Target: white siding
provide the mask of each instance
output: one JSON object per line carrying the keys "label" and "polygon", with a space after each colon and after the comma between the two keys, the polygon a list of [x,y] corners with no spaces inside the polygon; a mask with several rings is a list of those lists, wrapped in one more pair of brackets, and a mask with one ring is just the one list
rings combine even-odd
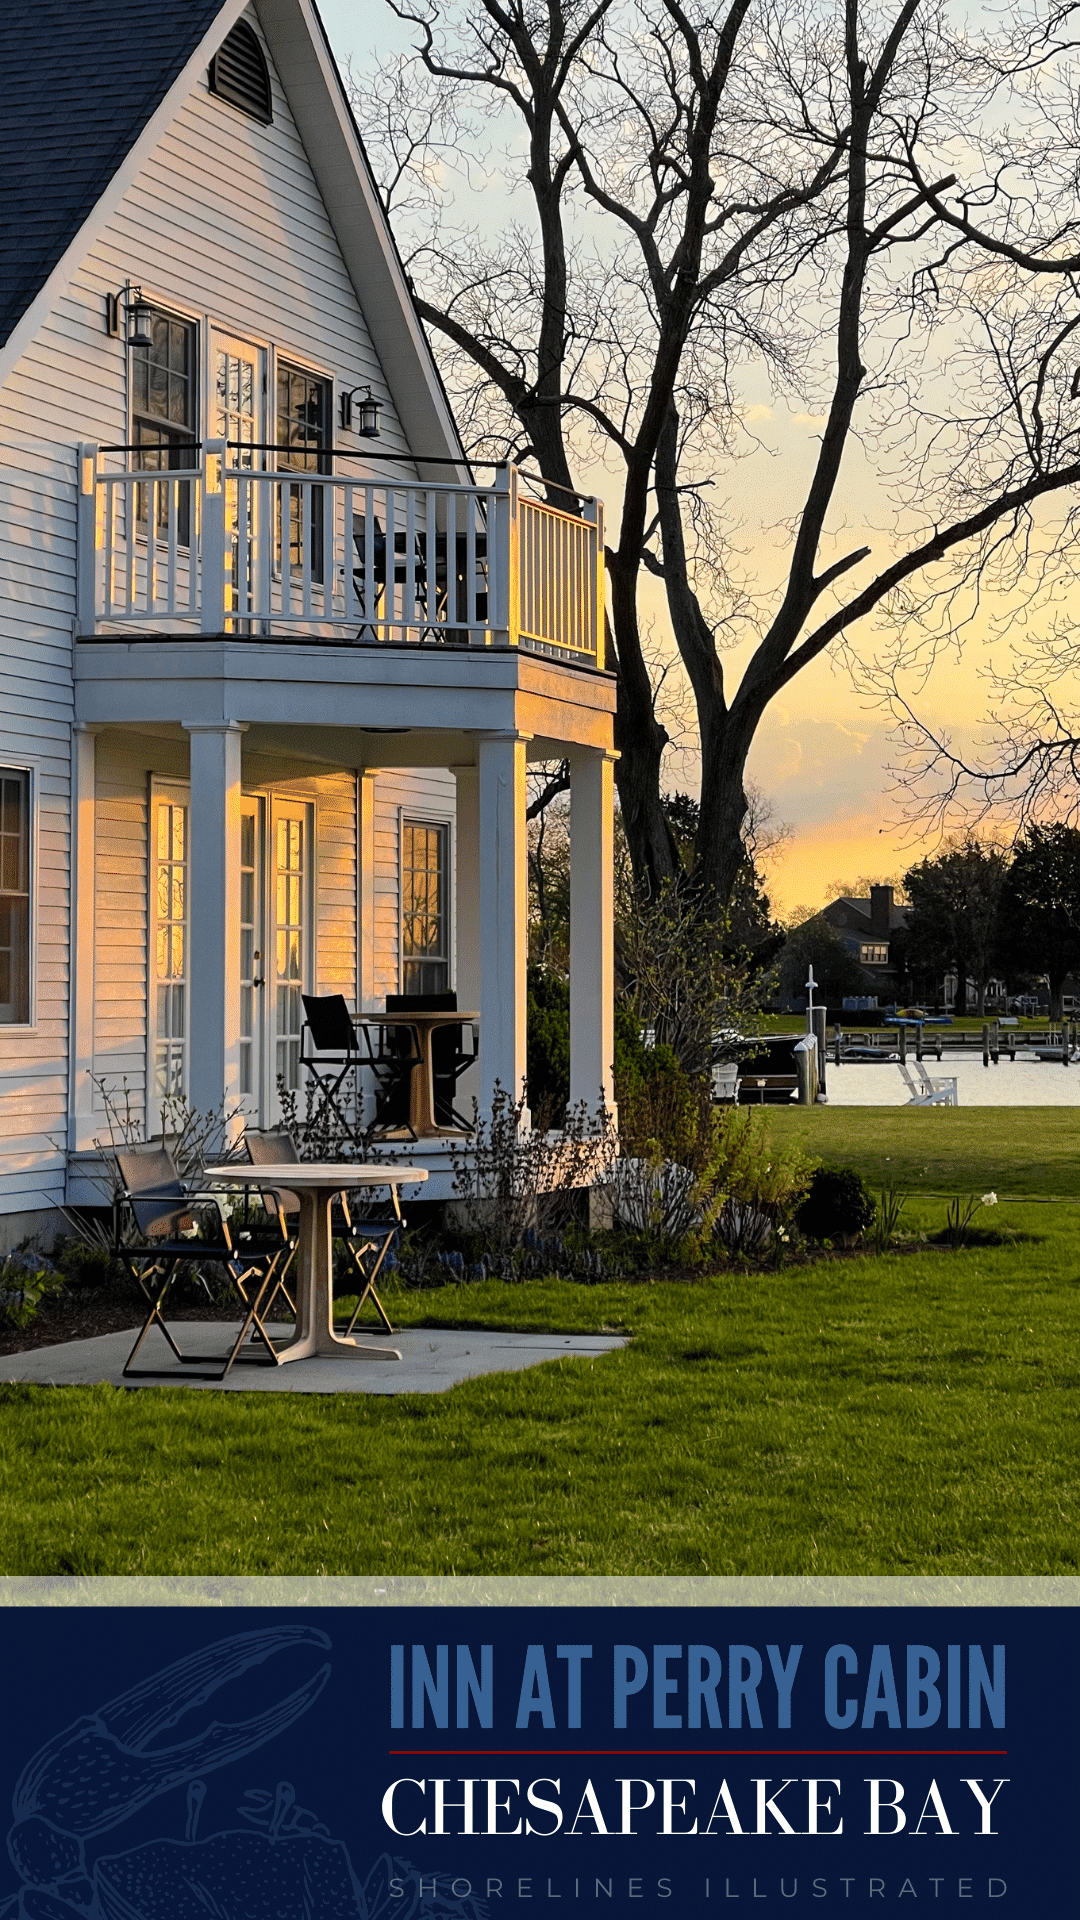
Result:
{"label": "white siding", "polygon": [[63,1200],[67,1099],[66,1013],[68,964],[69,842],[69,792],[68,727],[42,714],[33,725],[21,724],[17,703],[6,700],[0,713],[0,765],[30,769],[34,808],[32,820],[32,1023],[28,1026],[0,1026],[0,1213],[47,1208]]}
{"label": "white siding", "polygon": [[105,1090],[112,1100],[130,1102],[132,1114],[142,1117],[145,1099],[147,1046],[146,1025],[148,951],[148,822],[152,776],[179,782],[187,780],[187,749],[183,742],[167,742],[127,733],[99,735],[96,765],[94,1035],[94,1115],[105,1126]]}
{"label": "white siding", "polygon": [[[130,278],[152,299],[200,321],[204,400],[209,363],[208,322],[284,354],[350,386],[370,381],[380,395],[386,391],[359,305],[271,61],[275,121],[265,128],[210,94],[204,75],[0,393],[0,762],[38,768],[39,825],[36,913],[36,1022],[32,1029],[0,1029],[0,1212],[50,1205],[62,1197],[63,1137],[67,1099],[67,986],[70,727],[73,715],[72,636],[75,602],[75,457],[79,440],[117,443],[127,440],[127,351],[104,332],[104,298]],[[96,1071],[142,1084],[145,1062],[145,767],[132,744],[108,750],[99,772]],[[320,984],[355,979],[355,871],[348,871],[345,816],[336,803],[326,822],[325,909],[318,958]],[[383,450],[405,449],[391,405],[383,411]]]}

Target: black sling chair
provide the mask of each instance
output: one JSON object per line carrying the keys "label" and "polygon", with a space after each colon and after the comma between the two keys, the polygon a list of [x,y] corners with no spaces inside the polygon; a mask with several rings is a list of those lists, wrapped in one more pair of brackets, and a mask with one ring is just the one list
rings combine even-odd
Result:
{"label": "black sling chair", "polygon": [[[356,1117],[350,1117],[345,1108],[347,1097],[342,1091],[350,1077],[365,1063],[366,1056],[343,995],[314,996],[302,994],[305,1017],[300,1044],[300,1062],[317,1083],[327,1107],[338,1123],[344,1136],[356,1147],[363,1146],[363,1131]],[[354,1079],[354,1087],[357,1097],[359,1090]]]}
{"label": "black sling chair", "polygon": [[[374,1284],[395,1237],[406,1226],[398,1203],[397,1186],[390,1186],[391,1214],[356,1212],[357,1193],[351,1205],[348,1194],[339,1194],[331,1214],[331,1237],[341,1241],[361,1283],[356,1304],[345,1332],[350,1336],[364,1302],[370,1297],[388,1334],[394,1331]],[[252,1163],[280,1168],[298,1164],[300,1158],[293,1136],[283,1128],[262,1133],[246,1132],[245,1140]],[[286,1189],[263,1189],[263,1199],[269,1210],[297,1217],[300,1200]]]}
{"label": "black sling chair", "polygon": [[[300,1060],[320,1086],[325,1102],[337,1120],[345,1137],[362,1150],[371,1138],[385,1133],[406,1133],[411,1139],[416,1137],[409,1120],[411,1073],[422,1060],[415,1030],[401,1022],[382,1021],[362,1023],[358,1032],[343,995],[302,996],[306,1019],[301,1037]],[[361,1067],[370,1069],[374,1083],[375,1115],[367,1129],[344,1112],[342,1090],[345,1081]]]}
{"label": "black sling chair", "polygon": [[[458,1080],[476,1061],[479,1049],[479,1035],[476,1027],[449,1023],[434,1028],[431,1035],[432,1087],[435,1124],[443,1129],[473,1132],[473,1124],[456,1109],[454,1102]],[[406,1016],[410,1010],[418,1012],[457,1012],[457,993],[452,990],[446,992],[386,995],[386,1013]],[[465,1046],[465,1032],[470,1036],[471,1048]]]}
{"label": "black sling chair", "polygon": [[[413,605],[409,608],[407,624],[419,626],[422,639],[430,636],[445,643],[468,645],[472,631],[465,623],[469,616],[470,581],[467,534],[463,529],[455,534],[453,579],[448,568],[448,534],[444,529],[435,533],[435,568],[429,568],[429,542],[426,527],[414,531],[413,568]],[[373,517],[371,564],[368,568],[367,533],[364,519],[354,515],[353,534],[355,560],[353,580],[359,610],[369,623],[360,629],[357,639],[378,641],[377,624],[383,619],[393,620],[396,587],[408,585],[408,554],[407,529],[395,528],[391,590],[388,603],[387,535],[378,516]],[[474,528],[471,584],[476,624],[486,628],[488,613],[487,531],[482,522]]]}
{"label": "black sling chair", "polygon": [[[214,1196],[192,1194],[181,1182],[171,1155],[162,1145],[116,1151],[115,1158],[121,1185],[114,1197],[113,1250],[149,1302],[149,1311],[123,1369],[123,1378],[160,1377],[172,1368],[134,1368],[133,1364],[152,1325],[163,1334],[177,1362],[205,1369],[196,1378],[223,1380],[239,1359],[277,1365],[277,1352],[263,1321],[276,1289],[274,1282],[288,1251],[288,1237],[279,1229],[262,1236],[246,1228],[233,1233]],[[220,1357],[183,1354],[162,1317],[175,1276],[184,1265],[199,1270],[211,1264],[228,1277],[244,1310],[243,1324],[228,1353]],[[192,1235],[195,1204],[209,1213],[215,1238],[205,1239]],[[250,1333],[256,1344],[246,1353],[240,1352]]]}

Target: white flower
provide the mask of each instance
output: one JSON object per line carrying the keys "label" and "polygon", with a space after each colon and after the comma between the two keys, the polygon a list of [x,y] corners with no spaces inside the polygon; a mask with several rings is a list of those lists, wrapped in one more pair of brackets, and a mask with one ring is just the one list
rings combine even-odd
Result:
{"label": "white flower", "polygon": [[981,1204],[986,1207],[991,1207],[997,1205],[997,1197],[995,1192],[991,1191],[982,1195]]}

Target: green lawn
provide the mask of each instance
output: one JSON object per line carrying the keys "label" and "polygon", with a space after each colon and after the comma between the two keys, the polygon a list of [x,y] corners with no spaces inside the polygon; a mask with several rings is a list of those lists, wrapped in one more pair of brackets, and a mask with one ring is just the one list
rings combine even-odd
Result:
{"label": "green lawn", "polygon": [[[630,1330],[628,1352],[483,1379],[435,1396],[273,1396],[150,1390],[0,1388],[0,1571],[8,1573],[801,1573],[1076,1574],[1080,1555],[1080,1265],[1073,1206],[1004,1203],[987,1219],[1018,1234],[1016,1245],[833,1260],[769,1275],[728,1274],[691,1284],[473,1286],[393,1299],[400,1323]],[[885,1165],[929,1188],[1078,1195],[1075,1117],[1060,1110],[822,1110],[773,1116],[778,1131],[803,1127],[813,1151],[876,1176]],[[915,1199],[911,1217],[928,1227],[944,1220],[942,1200]]]}
{"label": "green lawn", "polygon": [[779,1141],[799,1137],[807,1151],[831,1165],[854,1166],[874,1188],[891,1176],[898,1186],[937,1193],[997,1191],[998,1196],[1080,1198],[1080,1108],[863,1108],[822,1106],[771,1110],[774,1135]]}

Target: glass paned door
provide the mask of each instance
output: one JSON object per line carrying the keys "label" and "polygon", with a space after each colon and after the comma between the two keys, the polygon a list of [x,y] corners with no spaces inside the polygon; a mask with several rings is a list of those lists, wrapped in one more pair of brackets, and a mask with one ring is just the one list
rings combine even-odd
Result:
{"label": "glass paned door", "polygon": [[186,1064],[188,807],[186,795],[170,791],[153,794],[151,884],[153,923],[150,1008],[151,1030],[151,1098],[159,1116],[163,1101],[186,1094]]}
{"label": "glass paned door", "polygon": [[[226,466],[250,471],[263,464],[259,444],[265,441],[265,357],[262,349],[216,334],[213,340],[213,434],[227,442]],[[257,530],[253,524],[254,492],[234,480],[226,484],[226,529],[229,536],[226,547],[226,609],[234,612],[238,605],[238,569],[240,562],[240,520],[243,515],[247,565],[250,570]]]}
{"label": "glass paned door", "polygon": [[302,995],[310,978],[311,924],[310,912],[312,827],[310,806],[281,799],[245,795],[240,803],[240,1089],[245,1111],[255,1125],[266,1126],[281,1120],[278,1082],[291,1091],[298,1089],[300,1040],[303,1021]]}
{"label": "glass paned door", "polygon": [[274,906],[274,1082],[289,1090],[298,1089],[300,1040],[303,1021],[302,993],[306,985],[308,937],[308,896],[310,881],[310,837],[307,807],[277,801],[272,814],[272,882]]}
{"label": "glass paned door", "polygon": [[240,1088],[246,1112],[261,1125],[263,1118],[264,1057],[265,1043],[263,1012],[265,993],[264,885],[265,840],[263,826],[264,806],[262,800],[245,798],[241,801],[240,838]]}

